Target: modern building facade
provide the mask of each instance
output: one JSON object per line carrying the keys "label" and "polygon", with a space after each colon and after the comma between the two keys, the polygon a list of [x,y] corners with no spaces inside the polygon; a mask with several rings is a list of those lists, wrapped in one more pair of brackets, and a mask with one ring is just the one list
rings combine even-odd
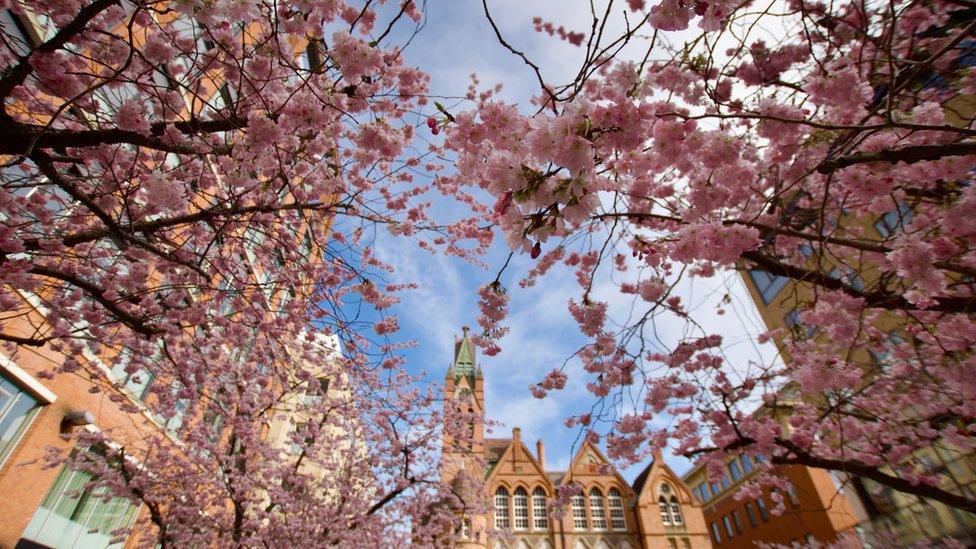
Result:
{"label": "modern building facade", "polygon": [[[842,536],[853,531],[860,521],[837,478],[828,471],[795,465],[778,467],[775,472],[789,482],[789,488],[775,496],[773,490],[764,490],[761,497],[738,500],[735,496],[739,488],[757,474],[754,461],[743,455],[727,463],[723,476],[717,480],[710,478],[704,466],[695,467],[683,477],[695,496],[703,502],[703,512],[712,541],[716,547],[743,548],[754,547],[757,542],[788,545],[797,544],[810,545],[836,542]],[[782,514],[776,513],[777,500],[781,500],[785,508]]]}
{"label": "modern building facade", "polygon": [[[536,549],[705,549],[711,547],[700,504],[688,488],[658,455],[631,484],[624,479],[596,445],[586,442],[581,445],[567,470],[554,471],[546,467],[544,443],[537,440],[534,453],[522,439],[520,427],[513,427],[511,438],[485,438],[486,408],[483,371],[476,364],[474,347],[465,328],[462,337],[455,340],[454,360],[445,377],[445,405],[468,415],[470,440],[458,443],[445,436],[442,457],[442,478],[452,485],[465,502],[464,508],[457,510],[461,526],[454,534],[453,543],[460,547]],[[573,487],[569,503],[561,513],[553,513],[553,503],[558,491]],[[465,493],[465,475],[471,475],[479,493]]]}
{"label": "modern building facade", "polygon": [[[761,510],[760,503],[769,509],[770,493],[766,492],[763,500],[752,501],[752,508],[732,499],[737,487],[754,474],[748,463],[736,460],[727,464],[727,476],[719,480],[709,479],[703,467],[696,468],[683,477],[704,503],[704,511],[714,543],[721,546],[746,547],[758,542],[781,543],[808,541],[828,542],[843,536],[870,546],[906,545],[951,537],[966,543],[976,543],[976,515],[908,494],[895,492],[868,479],[798,465],[777,468],[777,472],[791,482],[795,492],[785,495],[786,512],[779,516]],[[781,330],[776,340],[783,361],[789,362],[791,358],[782,341],[783,334],[792,333],[794,337],[818,338],[824,336],[814,329],[801,324],[799,311],[816,300],[811,285],[760,270],[741,268],[740,273],[767,330]],[[943,479],[946,490],[976,490],[976,458],[948,447],[932,447],[908,458]],[[912,218],[911,207],[902,205],[877,217],[851,215],[836,221],[840,227],[853,227],[883,240],[899,232]],[[873,283],[871,270],[838,261],[829,272],[829,276],[842,278],[857,289]],[[863,365],[865,372],[889,366],[892,356],[858,348],[847,359]],[[890,315],[880,315],[873,325],[893,343],[902,343],[905,337],[898,322]],[[781,415],[784,432],[790,431],[787,397],[783,406],[772,412]],[[812,264],[819,261],[812,248],[801,248],[798,252]]]}

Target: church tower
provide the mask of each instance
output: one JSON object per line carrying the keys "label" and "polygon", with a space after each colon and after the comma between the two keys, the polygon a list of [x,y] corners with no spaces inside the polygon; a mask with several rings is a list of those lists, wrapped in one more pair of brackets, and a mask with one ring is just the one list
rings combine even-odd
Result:
{"label": "church tower", "polygon": [[465,509],[461,510],[461,531],[455,536],[464,546],[464,541],[474,537],[472,532],[484,530],[487,518],[476,510],[482,506],[482,484],[485,466],[484,383],[482,372],[476,362],[476,348],[469,336],[469,328],[464,326],[460,338],[455,337],[453,361],[446,374],[444,382],[444,414],[447,422],[456,421],[454,431],[462,430],[463,435],[453,438],[446,427],[443,437],[441,463],[441,477],[450,483],[454,492],[465,501]]}

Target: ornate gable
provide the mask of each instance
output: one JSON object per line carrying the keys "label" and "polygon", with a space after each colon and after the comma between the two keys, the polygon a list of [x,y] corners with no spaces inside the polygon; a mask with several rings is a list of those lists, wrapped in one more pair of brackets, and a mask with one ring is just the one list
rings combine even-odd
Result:
{"label": "ornate gable", "polygon": [[622,476],[617,469],[593,443],[585,442],[574,457],[570,467],[558,484],[562,484],[574,480],[581,481],[585,479],[599,478],[605,481],[613,480],[628,496],[633,495],[630,485]]}
{"label": "ornate gable", "polygon": [[516,428],[513,431],[513,438],[498,458],[496,462],[486,477],[486,484],[507,484],[512,485],[520,483],[527,485],[541,483],[552,489],[552,484],[535,457],[522,442],[520,436],[520,429]]}
{"label": "ornate gable", "polygon": [[676,494],[681,503],[689,503],[693,501],[691,491],[681,479],[665,462],[659,452],[655,452],[654,459],[635,480],[634,489],[638,496],[640,502],[655,502],[660,495],[659,491],[662,484],[666,482]]}

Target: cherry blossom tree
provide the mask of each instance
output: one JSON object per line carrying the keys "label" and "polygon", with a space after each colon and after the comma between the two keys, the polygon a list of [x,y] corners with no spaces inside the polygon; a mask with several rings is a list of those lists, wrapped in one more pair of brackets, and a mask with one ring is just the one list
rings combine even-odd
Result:
{"label": "cherry blossom tree", "polygon": [[[265,1],[24,0],[6,2],[0,48],[0,153],[2,157],[0,239],[0,338],[9,357],[31,348],[53,349],[64,358],[38,375],[53,379],[80,375],[135,417],[152,416],[139,437],[107,431],[77,434],[79,445],[98,449],[76,454],[72,464],[95,472],[98,483],[146,508],[142,540],[149,547],[361,544],[395,540],[425,542],[454,528],[450,490],[436,482],[441,406],[401,370],[396,317],[386,314],[402,287],[383,282],[389,267],[377,260],[370,245],[376,230],[386,230],[429,251],[441,249],[461,257],[479,253],[491,238],[470,219],[438,226],[428,219],[424,195],[431,189],[428,151],[414,149],[415,127],[424,125],[428,76],[409,66],[391,36],[409,37],[423,17],[417,2]],[[268,434],[277,422],[295,423],[283,443]],[[320,343],[331,333],[342,345],[325,351]]]}
{"label": "cherry blossom tree", "polygon": [[[457,172],[449,181],[480,188],[496,201],[491,216],[514,251],[537,260],[520,284],[532,285],[556,268],[570,268],[581,288],[567,309],[590,342],[577,353],[588,378],[574,380],[558,368],[531,389],[540,398],[571,383],[585,383],[595,399],[593,413],[568,419],[594,439],[604,436],[612,457],[633,462],[666,444],[719,470],[731,454],[766,455],[766,472],[780,464],[801,464],[845,473],[972,512],[976,509],[973,493],[951,483],[951,473],[912,458],[919,449],[935,447],[964,460],[973,449],[976,326],[973,282],[976,192],[970,182],[974,158],[974,4],[961,0],[868,2],[630,0],[592,5],[592,26],[572,30],[537,18],[535,29],[579,47],[582,63],[569,84],[557,85],[545,79],[546,70],[503,35],[485,1],[483,10],[501,45],[520,58],[540,87],[530,109],[486,95],[469,94],[473,108],[444,119],[445,152],[455,155]],[[735,268],[779,283],[797,309],[787,323],[759,336],[780,345],[783,361],[738,363],[725,358],[723,337],[700,327],[701,315],[724,312],[696,310],[680,290],[691,279],[708,279]],[[482,290],[484,345],[495,353],[504,330],[505,270]],[[609,285],[635,305],[618,316],[597,289]],[[679,341],[662,341],[655,330],[663,321],[687,326]],[[780,482],[769,472],[762,483]]]}

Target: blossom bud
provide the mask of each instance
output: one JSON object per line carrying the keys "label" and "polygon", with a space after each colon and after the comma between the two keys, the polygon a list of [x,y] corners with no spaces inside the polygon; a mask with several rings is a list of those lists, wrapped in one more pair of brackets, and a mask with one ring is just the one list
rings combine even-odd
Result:
{"label": "blossom bud", "polygon": [[541,246],[540,242],[536,242],[534,246],[532,248],[530,254],[530,258],[534,259],[538,258],[541,253]]}

